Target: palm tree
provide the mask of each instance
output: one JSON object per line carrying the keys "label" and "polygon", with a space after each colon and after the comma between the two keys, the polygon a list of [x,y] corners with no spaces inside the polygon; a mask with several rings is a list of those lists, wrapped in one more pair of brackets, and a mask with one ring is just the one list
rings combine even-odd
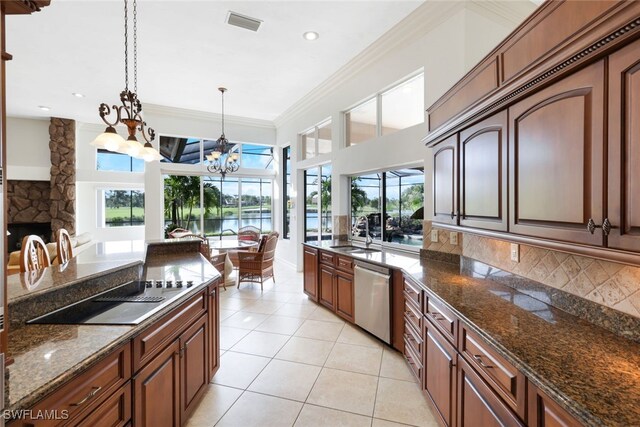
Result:
{"label": "palm tree", "polygon": [[367,195],[365,191],[359,187],[358,182],[361,179],[358,177],[351,177],[351,200],[352,218],[356,218],[358,211],[366,205],[368,201]]}
{"label": "palm tree", "polygon": [[[165,178],[165,214],[170,214],[172,222],[189,230],[191,223],[193,210],[194,206],[200,207],[200,176],[193,176],[171,175]],[[218,188],[209,183],[204,184],[205,189],[202,203],[202,207],[207,215],[215,207],[220,208],[220,192]],[[185,225],[184,211],[186,207],[188,211]]]}

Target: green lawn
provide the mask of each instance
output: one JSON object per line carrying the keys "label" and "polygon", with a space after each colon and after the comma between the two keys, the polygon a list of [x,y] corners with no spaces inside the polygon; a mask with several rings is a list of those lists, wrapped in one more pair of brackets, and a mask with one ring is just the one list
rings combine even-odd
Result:
{"label": "green lawn", "polygon": [[[121,207],[123,208],[106,208],[105,211],[107,221],[120,217],[121,218],[129,218],[131,212],[130,208]],[[238,207],[226,207],[222,209],[222,216],[227,217],[227,216],[234,217],[238,216]],[[144,208],[133,208],[132,212],[134,217],[144,217]],[[259,206],[244,206],[242,211],[252,211],[259,212]],[[195,208],[195,206],[191,212],[192,217],[199,218],[200,214],[200,208]],[[210,217],[217,217],[218,213],[218,209],[213,209],[211,212]],[[189,209],[184,209],[182,217],[185,218],[189,213]],[[268,212],[267,210],[263,210],[263,212]]]}

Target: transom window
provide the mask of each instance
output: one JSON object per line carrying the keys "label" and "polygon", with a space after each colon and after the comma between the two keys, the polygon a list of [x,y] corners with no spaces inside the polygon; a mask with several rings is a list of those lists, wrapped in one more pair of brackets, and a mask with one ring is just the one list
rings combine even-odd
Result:
{"label": "transom window", "polygon": [[309,159],[321,154],[326,154],[331,152],[332,148],[332,137],[331,118],[315,126],[311,129],[301,134],[302,150],[305,159]]}
{"label": "transom window", "polygon": [[144,172],[144,160],[134,158],[126,154],[112,152],[102,149],[97,149],[96,170],[103,171],[132,172]]}

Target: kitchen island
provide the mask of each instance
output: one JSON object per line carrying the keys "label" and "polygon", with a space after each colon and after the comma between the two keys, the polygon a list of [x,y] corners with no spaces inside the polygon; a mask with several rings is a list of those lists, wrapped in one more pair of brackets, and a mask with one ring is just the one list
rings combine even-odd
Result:
{"label": "kitchen island", "polygon": [[[66,422],[72,419],[72,425],[92,425],[97,419],[117,425],[124,425],[134,417],[142,420],[155,412],[162,415],[168,410],[171,416],[163,422],[173,425],[184,423],[218,365],[218,314],[217,287],[220,274],[198,251],[198,242],[169,241],[152,243],[163,248],[154,248],[153,256],[145,256],[145,245],[132,244],[129,254],[120,253],[110,260],[108,254],[96,258],[91,272],[89,257],[76,260],[75,265],[82,265],[87,275],[70,282],[50,282],[30,296],[20,291],[15,299],[9,294],[10,317],[17,307],[26,307],[30,300],[49,301],[44,307],[36,307],[40,311],[58,310],[61,301],[54,297],[63,289],[66,294],[85,295],[85,290],[92,287],[97,294],[104,286],[113,287],[129,280],[138,280],[173,291],[171,283],[184,282],[179,297],[136,325],[84,324],[21,324],[9,329],[9,356],[14,362],[7,367],[5,408],[12,412],[15,419],[10,425],[56,425],[50,421],[25,419],[20,410],[49,410]],[[172,382],[166,384],[149,382],[149,372],[161,378],[161,373],[154,365],[169,349],[177,346],[176,354],[170,354],[176,372]],[[152,402],[136,395],[136,402],[132,401],[137,386],[149,396],[165,396]],[[43,277],[58,278],[57,273],[45,271]],[[157,425],[149,419],[140,425]],[[62,305],[69,304],[71,297],[63,299]],[[109,276],[106,285],[100,279]],[[137,276],[131,278],[132,268]]]}

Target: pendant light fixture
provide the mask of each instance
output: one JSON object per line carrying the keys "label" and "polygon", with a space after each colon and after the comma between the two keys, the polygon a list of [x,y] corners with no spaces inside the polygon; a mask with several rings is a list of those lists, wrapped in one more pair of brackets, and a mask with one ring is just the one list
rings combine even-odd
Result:
{"label": "pendant light fixture", "polygon": [[[129,90],[128,41],[128,0],[124,0],[124,36],[125,88],[120,94],[120,106],[114,105],[110,107],[105,102],[99,105],[99,114],[101,118],[107,125],[105,132],[99,135],[91,144],[96,147],[142,159],[148,162],[162,159],[158,151],[151,144],[155,137],[155,131],[147,126],[142,117],[142,105],[137,96],[137,0],[133,0],[133,50],[134,84],[133,92]],[[117,133],[115,128],[119,123],[127,126],[128,138],[124,139]],[[139,142],[135,134],[139,131],[145,141],[144,145]],[[111,115],[112,109],[115,115],[115,119],[112,123],[107,117]]]}
{"label": "pendant light fixture", "polygon": [[232,152],[233,147],[225,136],[224,129],[224,94],[228,89],[221,87],[217,89],[222,93],[222,117],[221,121],[222,127],[222,133],[216,142],[210,154],[209,153],[206,157],[209,163],[206,169],[211,173],[220,173],[223,180],[227,173],[233,173],[239,169],[239,162],[238,164],[239,154],[236,152]]}

